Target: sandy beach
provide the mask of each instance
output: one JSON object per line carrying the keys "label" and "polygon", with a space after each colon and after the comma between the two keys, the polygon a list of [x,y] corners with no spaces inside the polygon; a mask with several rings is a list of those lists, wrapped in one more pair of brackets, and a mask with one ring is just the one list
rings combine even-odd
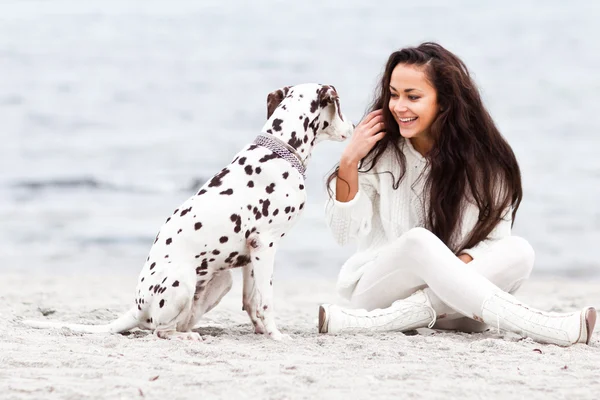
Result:
{"label": "sandy beach", "polygon": [[[445,398],[478,399],[482,398],[573,399],[596,398],[600,388],[600,335],[596,335],[590,346],[580,345],[568,348],[540,344],[492,329],[478,335],[423,329],[409,335],[394,333],[348,336],[327,336],[316,333],[317,305],[322,302],[338,302],[332,280],[315,277],[275,281],[277,320],[280,330],[293,336],[293,341],[281,343],[253,334],[241,305],[241,278],[236,274],[234,287],[218,307],[209,313],[205,324],[196,330],[203,336],[203,342],[168,341],[159,339],[144,330],[125,335],[79,334],[66,329],[36,330],[20,324],[22,318],[51,319],[73,322],[100,323],[111,320],[127,309],[132,299],[136,276],[78,276],[5,273],[0,276],[0,391],[1,399],[126,399],[249,398],[272,399],[345,398]],[[536,279],[524,285],[518,296],[535,306],[554,311],[568,310],[587,304],[599,306],[598,282]]]}

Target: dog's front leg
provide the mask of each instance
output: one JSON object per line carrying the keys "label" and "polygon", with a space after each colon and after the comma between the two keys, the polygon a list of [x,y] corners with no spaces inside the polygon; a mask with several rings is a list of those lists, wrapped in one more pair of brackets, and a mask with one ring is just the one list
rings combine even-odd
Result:
{"label": "dog's front leg", "polygon": [[251,263],[243,267],[243,308],[248,314],[254,326],[255,332],[257,334],[263,334],[266,332],[262,320],[257,317],[257,306],[255,284],[253,268],[254,268],[253,264]]}
{"label": "dog's front leg", "polygon": [[251,250],[251,258],[253,267],[249,278],[254,280],[255,292],[253,298],[253,307],[259,320],[261,320],[268,336],[276,340],[289,339],[289,335],[283,335],[277,328],[274,319],[273,296],[273,290],[272,281],[275,253],[274,247],[265,246],[261,243],[254,242],[254,246]]}

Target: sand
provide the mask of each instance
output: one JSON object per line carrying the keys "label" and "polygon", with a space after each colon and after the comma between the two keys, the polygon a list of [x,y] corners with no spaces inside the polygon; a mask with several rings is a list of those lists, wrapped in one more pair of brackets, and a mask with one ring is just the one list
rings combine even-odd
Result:
{"label": "sand", "polygon": [[[317,276],[275,281],[277,321],[281,330],[294,338],[291,342],[276,342],[253,333],[241,305],[240,277],[236,274],[234,287],[218,307],[208,314],[206,323],[197,330],[203,336],[203,342],[166,341],[141,330],[125,335],[79,334],[66,329],[39,330],[26,327],[19,320],[48,318],[72,322],[101,323],[115,318],[131,304],[136,275],[100,276],[37,275],[30,273],[0,273],[0,399],[189,399],[193,398],[256,399],[418,398],[475,399],[485,398],[530,399],[566,398],[573,399],[598,398],[600,391],[600,334],[595,337],[590,346],[578,345],[568,348],[540,344],[492,329],[478,335],[422,329],[410,335],[395,333],[338,336],[320,335],[315,331],[318,303],[338,301],[332,279]],[[518,296],[534,306],[554,311],[570,310],[586,304],[600,306],[599,282],[573,281],[535,278],[523,286]]]}

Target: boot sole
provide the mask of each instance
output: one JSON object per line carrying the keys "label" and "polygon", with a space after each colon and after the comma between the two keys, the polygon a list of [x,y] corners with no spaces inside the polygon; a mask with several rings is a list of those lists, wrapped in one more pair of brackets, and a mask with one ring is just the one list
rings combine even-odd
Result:
{"label": "boot sole", "polygon": [[586,310],[585,317],[586,332],[587,334],[586,340],[586,344],[589,345],[591,340],[592,334],[595,326],[597,315],[595,308],[591,307]]}
{"label": "boot sole", "polygon": [[327,333],[328,331],[328,322],[326,313],[325,308],[321,305],[319,308],[319,333]]}

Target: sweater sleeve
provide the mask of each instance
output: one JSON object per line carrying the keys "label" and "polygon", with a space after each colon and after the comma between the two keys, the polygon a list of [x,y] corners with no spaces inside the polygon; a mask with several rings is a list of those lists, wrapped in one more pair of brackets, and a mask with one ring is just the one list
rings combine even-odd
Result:
{"label": "sweater sleeve", "polygon": [[[511,236],[512,216],[512,209],[508,208],[505,212],[501,220],[490,233],[487,238],[481,241],[471,248],[467,249],[461,251],[461,254],[467,254],[474,259],[479,257],[489,249],[489,247],[499,240],[505,237]],[[474,204],[469,202],[469,204],[465,212],[463,221],[462,238],[464,240],[474,227],[478,220],[479,216],[479,208]]]}
{"label": "sweater sleeve", "polygon": [[373,200],[377,194],[376,185],[372,174],[359,173],[359,190],[353,199],[347,202],[341,202],[336,200],[336,189],[337,177],[331,181],[330,188],[332,195],[327,201],[325,209],[326,217],[326,222],[334,237],[337,243],[344,245],[348,243],[350,239],[362,237],[368,235],[371,230],[373,214]]}

